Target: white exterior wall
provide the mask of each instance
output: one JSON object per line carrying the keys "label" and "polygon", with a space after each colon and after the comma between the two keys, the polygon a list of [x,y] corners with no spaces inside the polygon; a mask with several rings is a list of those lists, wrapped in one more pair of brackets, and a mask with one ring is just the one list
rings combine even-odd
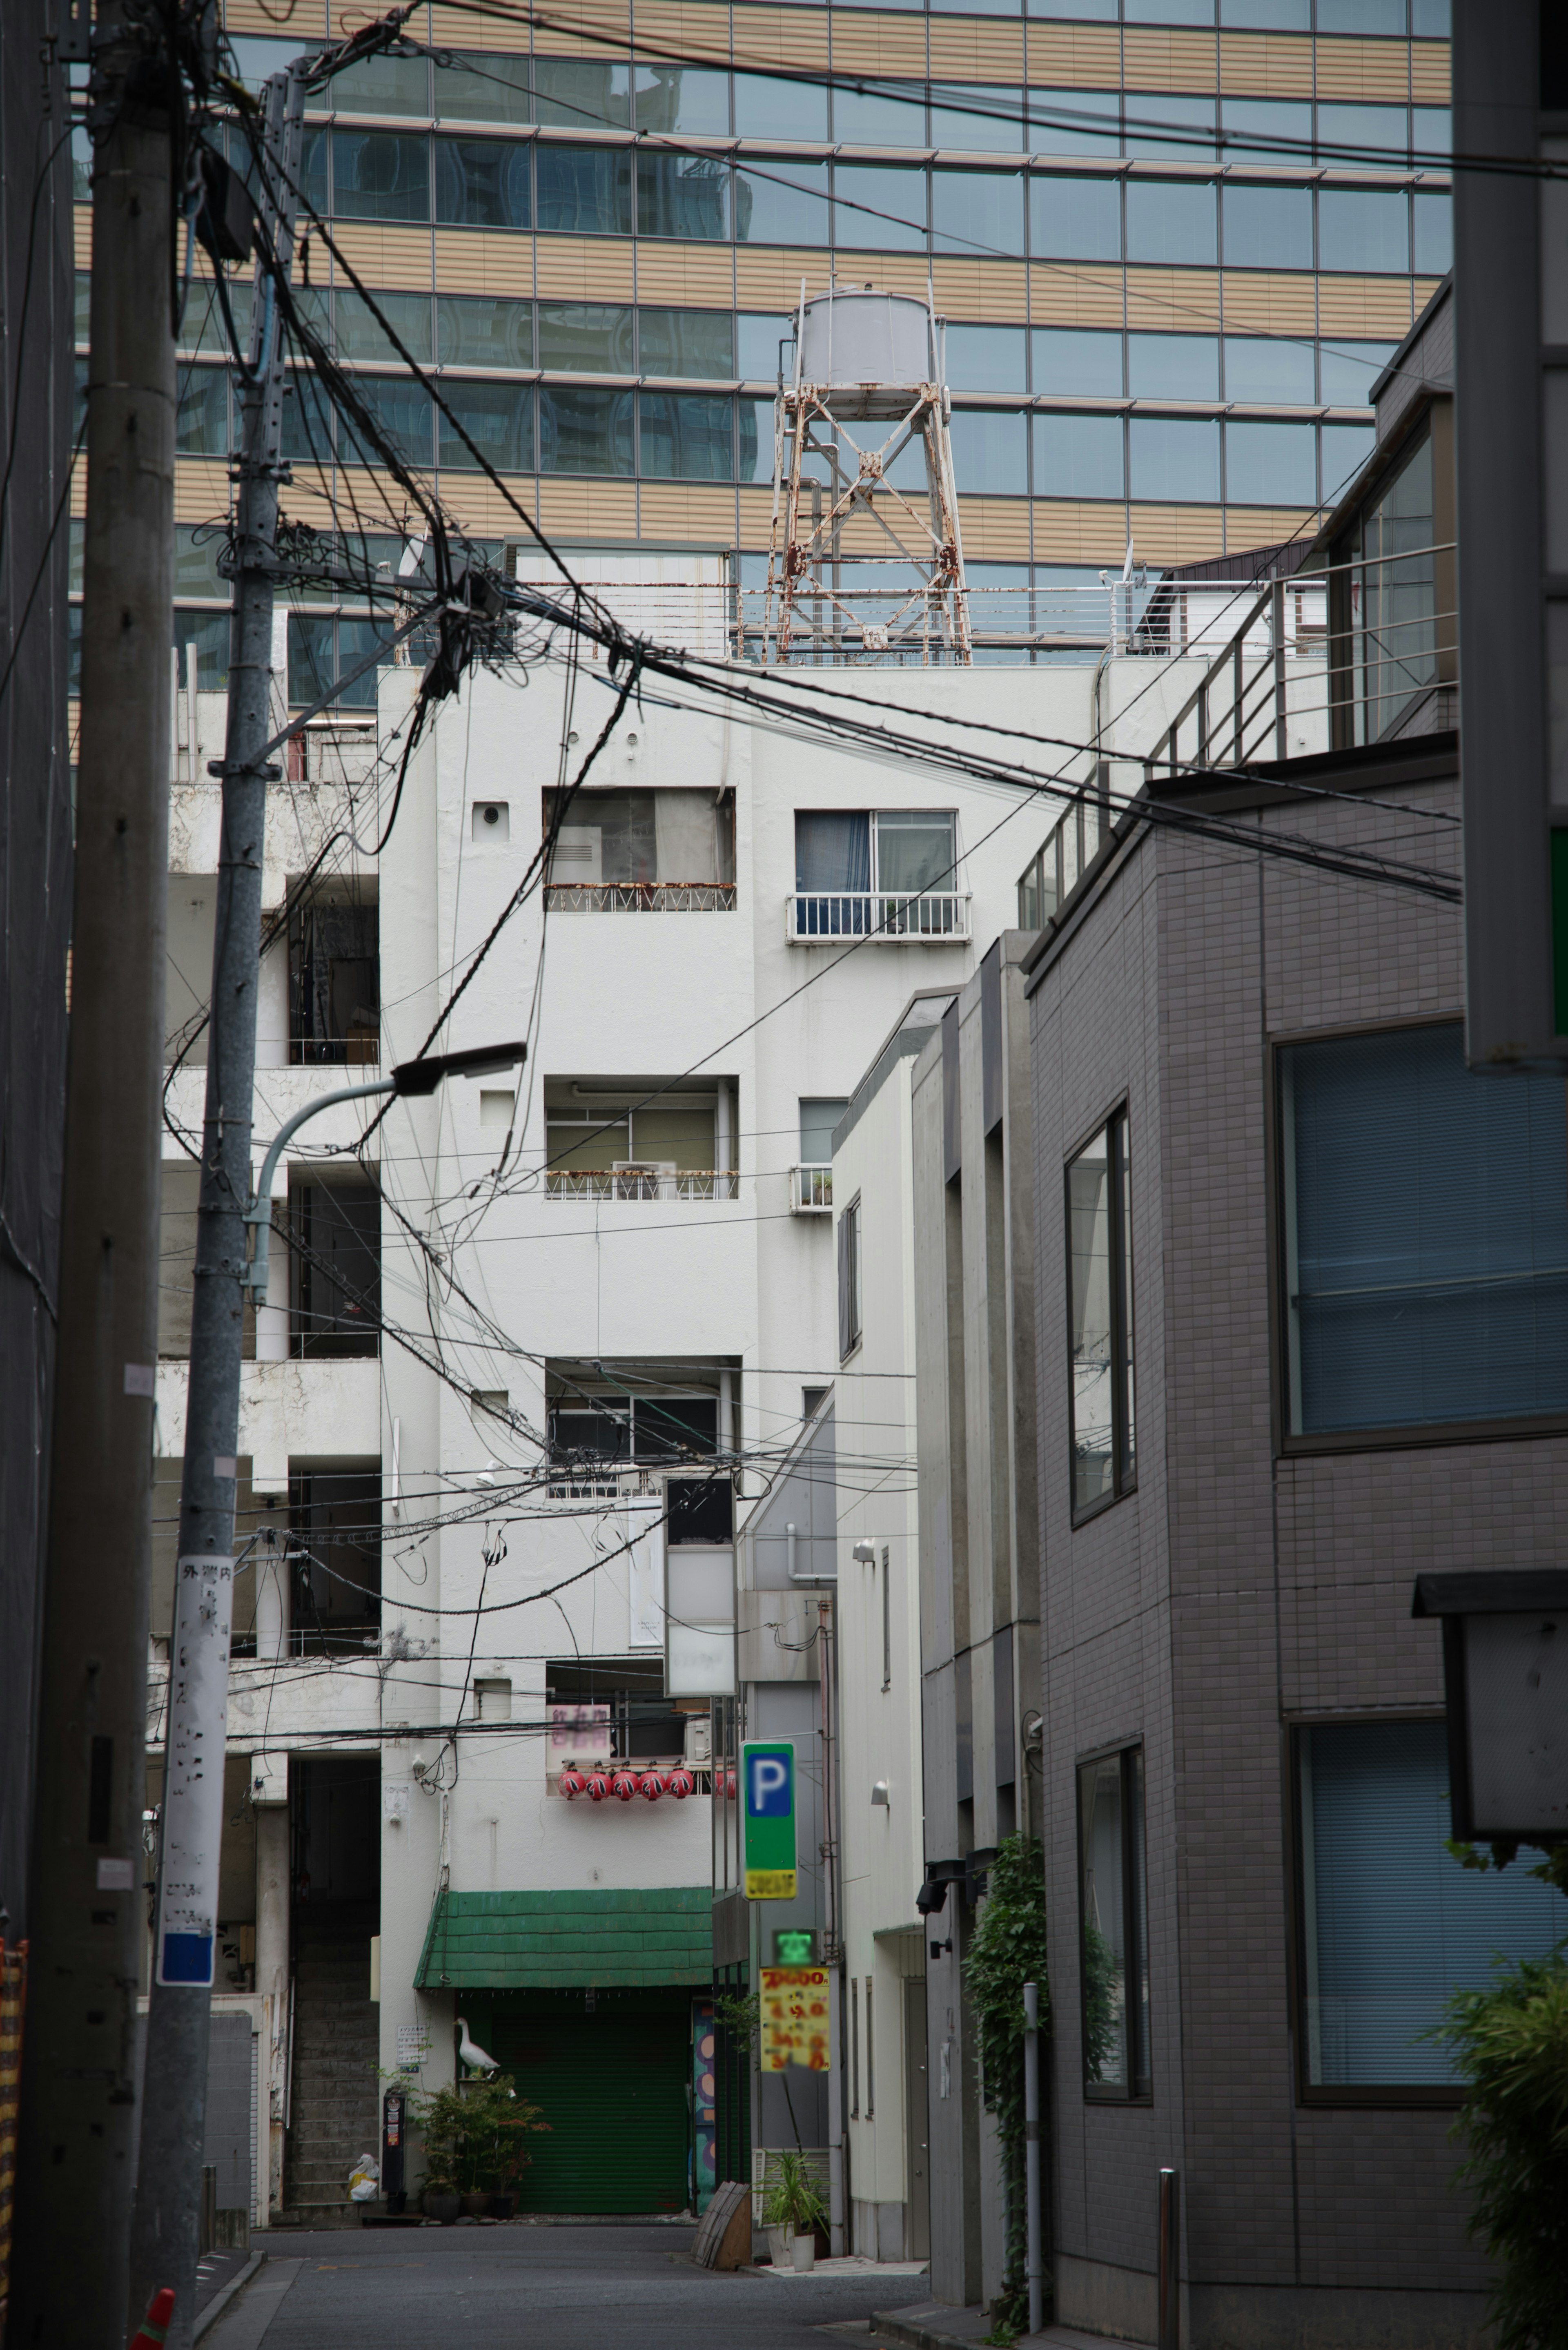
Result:
{"label": "white exterior wall", "polygon": [[[443,1260],[435,1265],[389,1210],[383,1221],[382,1311],[412,1342],[384,1338],[379,1360],[289,1361],[286,1249],[275,1247],[273,1289],[244,1378],[240,1450],[253,1460],[252,1491],[286,1492],[289,1463],[380,1457],[386,1497],[381,1658],[236,1664],[229,1737],[278,1802],[285,1753],[380,1745],[389,1800],[381,1825],[381,2063],[395,2064],[399,2025],[421,2023],[433,2043],[426,2085],[446,2073],[451,1996],[416,1994],[412,1983],[438,1890],[707,1884],[711,1866],[708,1803],[569,1805],[548,1787],[540,1723],[549,1657],[626,1653],[630,1641],[626,1565],[621,1509],[576,1516],[515,1487],[538,1468],[538,1444],[470,1406],[467,1391],[506,1388],[512,1410],[543,1435],[545,1358],[732,1357],[742,1365],[735,1435],[752,1496],[800,1428],[802,1386],[839,1382],[841,1446],[898,1462],[913,1454],[912,1412],[865,1401],[866,1366],[838,1369],[832,1219],[790,1213],[801,1097],[848,1097],[913,991],[961,984],[995,932],[1015,919],[1015,879],[1058,814],[1060,800],[744,723],[716,702],[698,714],[664,706],[697,695],[650,682],[593,771],[596,785],[734,790],[736,904],[732,913],[553,914],[518,1139],[504,1190],[484,1189],[501,1136],[480,1126],[480,1084],[454,1082],[429,1100],[396,1103],[371,1147],[385,1192]],[[541,836],[541,793],[574,772],[613,705],[586,663],[570,713],[557,664],[473,680],[433,717],[379,863],[354,849],[334,855],[379,890],[382,1070],[418,1053],[451,987],[520,882]],[[914,1584],[913,1504],[892,1470],[880,1493],[846,1494],[841,1548],[846,1658],[876,1679],[877,1736],[846,1702],[846,1915],[855,1973],[877,1980],[877,2116],[851,2131],[854,2198],[888,2204],[904,2193],[900,2054],[888,1945],[865,1946],[884,1925],[909,1925],[920,1868],[915,1610],[895,1605],[895,1689],[880,1693],[880,1620],[865,1621],[848,1552],[861,1533],[888,1544],[897,1600]],[[594,1202],[544,1197],[542,1078],[561,1076],[668,1078],[691,1069],[732,1081],[739,1196],[726,1201]],[[787,942],[795,808],[954,807],[971,919],[969,941]],[[1089,733],[1092,667],[744,674],[929,712],[928,730],[1007,762],[1075,775],[1084,764],[1054,747]],[[182,708],[171,802],[171,874],[182,883],[180,1011],[206,995],[200,884],[216,873],[220,793],[202,774],[222,741],[221,697],[201,697],[199,741]],[[528,1030],[545,933],[537,893],[511,920],[438,1041],[456,1048]],[[322,781],[271,790],[263,897],[270,912],[340,826],[373,838],[374,795]],[[285,950],[266,963],[254,1116],[255,1159],[287,1115],[358,1072],[288,1066]],[[869,1154],[889,1119],[908,1147],[907,1068],[853,1142],[887,1210],[868,1220],[867,1297],[909,1274],[881,1254],[908,1226],[908,1175]],[[454,1783],[427,1794],[413,1765],[452,1782],[451,1725],[470,1679],[472,1675],[512,1679],[514,1728],[462,1736]],[[1137,695],[1139,745],[1190,686],[1131,660],[1111,664],[1103,710]],[[289,1157],[303,1163],[353,1145],[378,1104],[334,1109],[297,1136]],[[186,1366],[158,1368],[159,1451],[182,1447]],[[199,1133],[205,1069],[187,1065],[168,1088],[175,1122]],[[383,677],[382,740],[412,700],[415,673],[395,668]],[[474,800],[509,801],[509,838],[472,837]],[[448,1271],[505,1337],[503,1346],[442,1284]],[[507,1548],[486,1573],[484,1506]],[[895,1801],[874,1816],[861,1795],[885,1776]],[[1045,738],[1038,745],[973,731],[992,722]],[[885,1344],[912,1367],[912,1337],[889,1332]],[[877,1445],[854,1438],[858,1422],[882,1423]],[[362,774],[369,745],[341,763]]]}
{"label": "white exterior wall", "polygon": [[[837,1373],[835,1390],[839,1487],[838,1635],[845,1978],[858,1986],[859,2067],[846,2099],[855,2250],[878,2257],[904,2257],[910,2248],[902,2211],[909,2194],[904,2006],[906,1980],[924,2008],[924,1938],[914,1900],[924,1873],[916,1471],[914,1305],[910,1090],[913,1054],[897,1061],[834,1155],[834,1191],[838,1213],[860,1197],[862,1339]],[[875,1563],[857,1563],[852,1553],[859,1541],[873,1544]],[[871,1800],[879,1782],[888,1789],[886,1804]],[[873,1990],[867,2029],[867,1984]]]}

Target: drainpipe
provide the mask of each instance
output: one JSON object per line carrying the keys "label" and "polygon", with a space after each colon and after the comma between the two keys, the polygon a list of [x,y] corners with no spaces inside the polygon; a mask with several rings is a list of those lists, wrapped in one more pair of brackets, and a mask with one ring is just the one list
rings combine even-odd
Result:
{"label": "drainpipe", "polygon": [[832,1600],[826,1596],[819,1601],[819,1662],[823,1747],[823,1856],[826,1902],[825,1961],[829,1970],[830,2026],[833,2058],[827,2078],[830,2233],[831,2254],[840,2257],[847,2249],[846,2220],[846,2157],[844,2111],[845,2050],[840,1916],[836,1659]]}
{"label": "drainpipe", "polygon": [[734,1448],[732,1373],[724,1367],[719,1373],[717,1439],[721,1460],[728,1461],[733,1456]]}
{"label": "drainpipe", "polygon": [[720,1078],[717,1083],[715,1133],[715,1195],[723,1198],[732,1196],[732,1150],[730,1085],[727,1079]]}

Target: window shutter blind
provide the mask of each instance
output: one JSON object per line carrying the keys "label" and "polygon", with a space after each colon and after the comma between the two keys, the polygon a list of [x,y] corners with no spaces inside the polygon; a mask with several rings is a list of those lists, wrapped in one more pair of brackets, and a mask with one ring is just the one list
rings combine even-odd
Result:
{"label": "window shutter blind", "polygon": [[1456,2077],[1443,2048],[1419,2037],[1438,2022],[1452,1990],[1485,1987],[1495,1958],[1543,1957],[1568,1929],[1568,1901],[1530,1874],[1522,1858],[1500,1874],[1466,1871],[1445,1849],[1449,1825],[1446,1728],[1438,1721],[1319,1726],[1303,1732],[1303,1827],[1310,2076],[1317,2085],[1442,2085]]}
{"label": "window shutter blind", "polygon": [[1560,1079],[1532,1075],[1495,1080],[1466,1072],[1458,1025],[1295,1045],[1285,1055],[1284,1090],[1295,1205],[1291,1289],[1300,1360],[1297,1425],[1306,1430],[1521,1416],[1568,1408],[1568,1156]]}

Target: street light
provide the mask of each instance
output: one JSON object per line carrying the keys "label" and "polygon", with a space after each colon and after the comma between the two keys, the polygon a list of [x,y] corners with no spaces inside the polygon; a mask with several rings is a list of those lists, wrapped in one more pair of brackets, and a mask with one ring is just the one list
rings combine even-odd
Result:
{"label": "street light", "polygon": [[304,1123],[327,1108],[358,1098],[390,1094],[412,1098],[431,1095],[447,1076],[499,1074],[524,1063],[527,1049],[522,1041],[423,1057],[396,1066],[388,1078],[332,1091],[309,1102],[283,1125],[268,1148],[244,1222],[255,1232],[253,1260],[243,1284],[256,1307],[265,1302],[269,1276],[272,1183],[277,1162],[287,1143]]}

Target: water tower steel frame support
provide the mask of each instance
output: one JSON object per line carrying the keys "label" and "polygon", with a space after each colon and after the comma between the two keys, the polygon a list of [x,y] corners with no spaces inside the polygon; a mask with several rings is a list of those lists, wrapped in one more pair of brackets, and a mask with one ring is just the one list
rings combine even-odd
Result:
{"label": "water tower steel frame support", "polygon": [[[953,468],[941,335],[931,300],[892,295],[867,284],[848,289],[831,282],[824,294],[808,300],[803,279],[797,319],[794,383],[781,387],[775,403],[774,496],[763,657],[776,662],[873,658],[919,650],[923,663],[971,664],[972,641]],[[834,380],[836,314],[846,310],[859,327],[887,326],[888,371],[872,380]],[[888,478],[898,456],[919,440],[926,463],[926,514]],[[859,565],[888,561],[907,566],[917,575],[908,589],[857,588],[844,575]],[[919,312],[924,365],[917,371],[894,365],[896,333],[898,313]],[[846,529],[859,518],[880,529],[862,535],[870,543],[846,548]],[[853,366],[869,330],[845,335],[839,346]],[[887,428],[876,446],[846,429],[870,422]],[[808,332],[808,313],[825,311],[827,333]],[[825,469],[826,480],[809,468],[814,458]],[[826,380],[817,373],[826,341]]]}

